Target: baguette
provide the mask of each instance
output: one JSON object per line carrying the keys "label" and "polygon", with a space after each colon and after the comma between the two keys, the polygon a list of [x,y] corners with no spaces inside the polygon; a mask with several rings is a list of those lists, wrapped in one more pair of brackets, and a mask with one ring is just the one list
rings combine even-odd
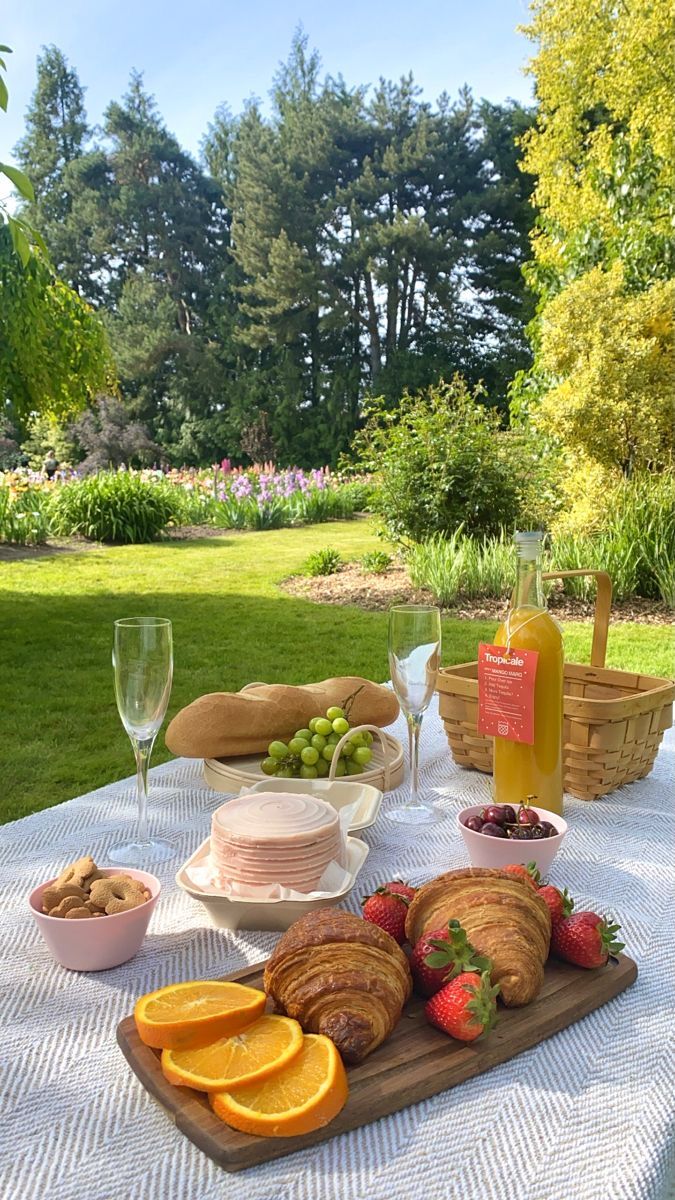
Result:
{"label": "baguette", "polygon": [[342,677],[302,686],[260,684],[250,690],[236,693],[213,693],[202,696],[180,711],[169,724],[165,739],[168,749],[176,755],[200,758],[238,757],[266,750],[270,740],[289,738],[313,717],[323,715],[330,706],[343,706],[353,695],[348,714],[351,725],[372,724],[383,727],[393,722],[399,714],[398,700],[390,689],[358,677]]}

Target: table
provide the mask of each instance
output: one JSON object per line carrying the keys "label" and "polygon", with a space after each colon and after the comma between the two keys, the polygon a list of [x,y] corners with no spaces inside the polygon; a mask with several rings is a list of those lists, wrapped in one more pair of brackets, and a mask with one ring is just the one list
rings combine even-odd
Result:
{"label": "table", "polygon": [[[2,952],[0,958],[0,1198],[12,1200],[350,1200],[666,1200],[675,1157],[675,1093],[673,991],[675,736],[668,732],[652,775],[596,803],[568,800],[566,814],[572,827],[552,870],[552,880],[567,885],[581,908],[598,907],[617,916],[641,974],[632,988],[589,1017],[513,1060],[452,1090],[324,1144],[235,1176],[224,1173],[179,1134],[129,1070],[115,1042],[115,1028],[140,993],[180,979],[224,974],[269,955],[277,935],[218,931],[206,925],[202,907],[174,886],[174,871],[208,832],[211,813],[224,798],[203,786],[198,762],[180,759],[151,770],[154,831],[176,845],[176,859],[158,869],[164,889],[144,945],[134,960],[110,971],[92,975],[68,973],[53,963],[27,909],[25,898],[32,888],[87,850],[101,863],[136,813],[132,778],[0,828],[0,894],[2,898]],[[349,906],[358,912],[358,898],[389,876],[418,882],[468,861],[453,818],[461,802],[443,796],[443,786],[461,779],[467,804],[487,797],[488,779],[453,766],[435,707],[426,716],[422,734],[422,786],[452,815],[446,822],[414,834],[381,818],[366,835],[371,851]]]}

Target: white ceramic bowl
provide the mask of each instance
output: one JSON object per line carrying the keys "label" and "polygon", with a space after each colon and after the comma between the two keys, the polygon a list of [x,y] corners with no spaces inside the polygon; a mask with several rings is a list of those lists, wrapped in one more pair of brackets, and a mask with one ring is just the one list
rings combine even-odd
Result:
{"label": "white ceramic bowl", "polygon": [[349,824],[349,836],[357,836],[375,823],[382,803],[382,792],[377,788],[354,779],[347,781],[343,779],[330,781],[326,779],[305,780],[297,779],[277,779],[273,777],[268,777],[251,787],[243,788],[240,794],[264,792],[264,791],[294,793],[312,795],[327,802],[339,812],[346,807],[354,805],[356,809]]}
{"label": "white ceramic bowl", "polygon": [[207,838],[176,874],[176,882],[183,891],[201,902],[214,926],[234,930],[285,931],[298,919],[308,912],[337,905],[349,895],[369,852],[368,844],[357,838],[347,837],[347,869],[349,876],[346,886],[339,891],[318,899],[297,900],[279,899],[241,899],[202,891],[192,883],[188,876],[189,869],[200,864],[208,855],[211,842]]}
{"label": "white ceramic bowl", "polygon": [[[486,804],[481,804],[463,808],[457,817],[460,832],[465,843],[472,865],[480,867],[502,868],[509,864],[535,862],[542,876],[548,873],[567,831],[567,824],[562,817],[547,811],[543,819],[548,820],[559,831],[557,835],[540,840],[524,841],[493,837],[468,829],[464,823],[468,817],[479,814]],[[543,814],[544,810],[536,810]]]}
{"label": "white ceramic bowl", "polygon": [[55,879],[46,881],[33,890],[28,898],[31,913],[52,956],[60,965],[70,970],[91,972],[108,969],[125,962],[135,955],[142,943],[154,908],[161,890],[160,881],[153,875],[143,871],[124,867],[98,868],[106,875],[126,874],[140,881],[150,893],[150,900],[127,911],[90,920],[71,920],[42,913],[42,894]]}

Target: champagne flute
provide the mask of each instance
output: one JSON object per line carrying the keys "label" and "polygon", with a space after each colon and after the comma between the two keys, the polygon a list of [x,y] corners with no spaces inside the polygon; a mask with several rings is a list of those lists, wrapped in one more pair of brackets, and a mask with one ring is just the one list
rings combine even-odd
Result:
{"label": "champagne flute", "polygon": [[173,669],[172,626],[169,619],[150,617],[132,617],[115,621],[112,658],[117,706],[122,722],[134,749],[137,771],[138,819],[137,840],[113,848],[108,857],[113,863],[142,868],[148,863],[164,861],[175,854],[174,848],[164,841],[149,838],[147,817],[148,767],[153,745],[165,715],[171,690]]}
{"label": "champagne flute", "polygon": [[413,605],[398,605],[391,608],[389,614],[389,663],[393,687],[406,718],[408,726],[411,779],[410,797],[407,804],[386,811],[385,815],[391,820],[408,824],[428,824],[444,819],[442,812],[420,799],[418,790],[419,739],[423,714],[430,702],[435,688],[436,674],[440,661],[441,637],[440,611],[436,606]]}

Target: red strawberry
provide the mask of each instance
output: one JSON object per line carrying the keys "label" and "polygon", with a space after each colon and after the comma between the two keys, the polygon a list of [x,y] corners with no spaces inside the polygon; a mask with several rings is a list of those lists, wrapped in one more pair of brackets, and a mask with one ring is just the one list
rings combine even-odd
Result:
{"label": "red strawberry", "polygon": [[429,932],[419,939],[413,950],[410,963],[416,989],[423,996],[431,998],[442,986],[463,972],[472,971],[490,971],[492,966],[490,960],[478,954],[468,942],[466,933],[458,921],[453,919],[449,921],[447,927]]}
{"label": "red strawberry", "polygon": [[574,906],[574,901],[569,895],[566,888],[561,891],[553,885],[548,884],[540,887],[538,890],[538,894],[546,903],[549,908],[553,924],[570,915]]}
{"label": "red strawberry", "polygon": [[485,971],[480,974],[463,972],[442,987],[425,1005],[425,1013],[430,1023],[446,1033],[462,1041],[473,1041],[492,1028],[496,1020],[496,997],[500,985],[491,986],[489,973]]}
{"label": "red strawberry", "polygon": [[535,862],[531,861],[525,866],[521,864],[509,864],[502,869],[516,875],[521,878],[537,890],[541,876]]}
{"label": "red strawberry", "polygon": [[415,897],[416,889],[400,880],[394,880],[381,885],[390,892],[406,897],[409,902]]}
{"label": "red strawberry", "polygon": [[616,941],[615,936],[620,929],[619,925],[610,923],[597,913],[581,912],[572,914],[553,924],[551,950],[559,958],[585,968],[593,968],[605,965],[610,953],[618,953],[625,945]]}
{"label": "red strawberry", "polygon": [[376,889],[375,893],[362,901],[364,919],[380,927],[388,933],[400,944],[406,941],[405,926],[406,916],[411,896],[404,894],[410,892],[413,896],[415,891],[399,881],[383,885]]}

